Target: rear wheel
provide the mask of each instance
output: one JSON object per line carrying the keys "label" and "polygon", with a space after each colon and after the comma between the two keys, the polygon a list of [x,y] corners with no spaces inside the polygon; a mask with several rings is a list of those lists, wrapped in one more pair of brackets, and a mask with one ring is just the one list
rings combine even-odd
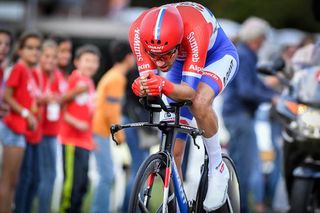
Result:
{"label": "rear wheel", "polygon": [[[230,213],[228,212],[240,213],[240,197],[239,184],[238,177],[236,173],[235,167],[231,158],[224,154],[222,155],[224,163],[227,165],[229,171],[230,177],[230,179],[228,185],[228,195],[226,203],[218,209],[213,211],[213,213]],[[197,194],[196,211],[197,212],[205,213],[206,212],[203,208],[203,202],[205,198],[207,191],[207,185],[208,177],[207,179],[208,171],[208,167],[203,165],[201,178]]]}
{"label": "rear wheel", "polygon": [[[140,212],[144,213],[147,212],[162,212],[163,198],[164,181],[165,175],[166,161],[163,155],[159,154],[154,154],[149,157],[143,164],[138,171],[133,189],[130,199],[129,206],[129,212],[135,213]],[[167,206],[167,212],[176,212],[176,197],[174,191],[172,179],[170,179],[169,192]]]}
{"label": "rear wheel", "polygon": [[233,210],[229,212],[240,213],[240,195],[239,180],[236,171],[235,166],[231,158],[228,156],[224,154],[223,155],[223,160],[227,166],[228,168],[230,177],[228,185],[228,196],[227,200],[228,204],[228,208],[232,209]]}

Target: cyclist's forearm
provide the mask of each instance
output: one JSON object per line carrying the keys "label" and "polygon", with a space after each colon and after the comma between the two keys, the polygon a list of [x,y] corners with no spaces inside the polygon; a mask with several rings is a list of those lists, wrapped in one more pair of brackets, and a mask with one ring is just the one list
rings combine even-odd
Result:
{"label": "cyclist's forearm", "polygon": [[184,83],[180,84],[174,84],[174,88],[172,93],[168,96],[172,99],[176,101],[192,100],[195,96],[196,93],[195,90],[188,85]]}

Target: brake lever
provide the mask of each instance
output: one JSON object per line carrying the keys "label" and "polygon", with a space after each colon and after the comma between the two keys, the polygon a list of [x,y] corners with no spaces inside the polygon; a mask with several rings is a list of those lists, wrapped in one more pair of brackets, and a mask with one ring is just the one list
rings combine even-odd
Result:
{"label": "brake lever", "polygon": [[200,147],[196,142],[196,137],[198,136],[192,136],[193,140],[193,144],[199,149],[200,149]]}
{"label": "brake lever", "polygon": [[119,125],[112,125],[110,128],[111,136],[112,134],[112,140],[117,144],[115,145],[120,145],[120,144],[116,139],[114,135],[115,133],[122,129],[123,128]]}
{"label": "brake lever", "polygon": [[193,143],[199,150],[200,148],[200,147],[196,142],[196,137],[203,134],[205,132],[203,130],[199,130],[197,131],[195,130],[191,132],[191,135],[193,139]]}

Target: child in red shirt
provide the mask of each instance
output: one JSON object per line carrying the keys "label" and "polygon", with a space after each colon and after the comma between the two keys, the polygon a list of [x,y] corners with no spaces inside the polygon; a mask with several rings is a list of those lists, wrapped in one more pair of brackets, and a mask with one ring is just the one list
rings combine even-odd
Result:
{"label": "child in red shirt", "polygon": [[56,42],[52,40],[46,40],[43,44],[39,66],[37,70],[39,75],[41,76],[41,84],[43,88],[43,96],[42,100],[44,105],[42,128],[42,137],[41,142],[39,145],[39,165],[40,179],[38,189],[38,212],[48,213],[50,212],[51,202],[56,173],[57,137],[60,129],[61,121],[61,97],[65,89],[65,83],[62,73],[57,68],[58,57],[57,56],[58,51]]}
{"label": "child in red shirt", "polygon": [[33,69],[32,72],[35,83],[33,90],[35,94],[36,104],[33,109],[31,113],[35,116],[37,124],[33,130],[28,129],[25,135],[26,142],[26,146],[24,155],[20,171],[20,175],[16,190],[15,197],[15,206],[14,213],[27,213],[31,212],[33,200],[36,195],[40,179],[40,148],[39,143],[41,142],[43,129],[43,115],[44,107],[42,103],[42,96],[43,86],[40,82],[42,77],[37,70],[38,69]]}
{"label": "child in red shirt", "polygon": [[88,88],[87,90],[75,96],[73,100],[65,104],[64,116],[60,132],[60,138],[63,148],[64,183],[60,208],[60,212],[81,212],[82,201],[86,191],[88,180],[88,167],[90,151],[94,148],[94,144],[92,136],[92,130],[91,125],[94,108],[94,93],[95,91],[94,84],[91,78],[95,73],[99,67],[100,53],[99,49],[95,46],[91,45],[85,45],[77,49],[74,63],[77,69],[72,72],[68,79],[68,88],[67,93],[73,93],[79,86]]}
{"label": "child in red shirt", "polygon": [[37,121],[33,113],[37,111],[37,107],[35,90],[35,81],[32,74],[32,68],[37,63],[40,52],[42,38],[38,33],[32,32],[23,34],[20,38],[17,51],[19,58],[18,62],[14,65],[7,81],[4,96],[4,100],[8,103],[10,110],[5,116],[0,124],[0,140],[2,143],[4,148],[3,159],[3,168],[0,181],[0,212],[11,212],[13,198],[15,193],[15,187],[18,177],[26,145],[26,141],[25,136],[28,131],[36,129],[37,125]]}
{"label": "child in red shirt", "polygon": [[[62,77],[61,73],[56,69],[57,65],[57,46],[55,42],[47,39],[43,44],[40,58],[38,66],[35,68],[33,73],[38,87],[38,92],[37,97],[39,110],[36,115],[39,123],[36,130],[32,132],[29,131],[26,136],[27,142],[27,147],[25,153],[15,199],[16,206],[15,211],[16,213],[23,212],[31,212],[31,205],[35,196],[38,192],[38,212],[50,212],[51,196],[53,190],[53,186],[55,178],[56,164],[56,140],[59,129],[60,121],[60,107],[58,103],[61,93],[59,90],[59,82]],[[52,105],[57,108],[52,111]]]}

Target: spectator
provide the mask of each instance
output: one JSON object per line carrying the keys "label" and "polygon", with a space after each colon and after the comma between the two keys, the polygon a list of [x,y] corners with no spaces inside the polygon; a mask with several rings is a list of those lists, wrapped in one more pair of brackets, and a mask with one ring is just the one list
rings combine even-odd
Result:
{"label": "spectator", "polygon": [[[135,61],[129,45],[127,42],[115,42],[111,48],[111,53],[114,64],[111,69],[105,73],[99,82],[97,87],[96,106],[97,107],[94,115],[93,124],[94,139],[97,146],[94,152],[100,177],[94,196],[91,212],[96,213],[107,212],[110,208],[109,204],[110,198],[110,191],[112,187],[114,177],[113,166],[110,149],[110,143],[109,139],[110,135],[110,128],[112,124],[117,124],[121,123],[121,115],[123,99],[127,82],[126,77],[127,72],[135,65]],[[123,143],[125,138],[124,132],[119,132],[116,136],[119,143]]]}
{"label": "spectator", "polygon": [[37,124],[33,130],[27,130],[25,137],[27,143],[20,171],[19,181],[18,182],[15,197],[15,206],[14,213],[29,213],[31,212],[33,200],[37,194],[38,186],[40,179],[40,172],[39,170],[40,166],[39,162],[40,154],[39,143],[41,142],[42,134],[42,122],[43,106],[41,102],[41,98],[43,89],[43,85],[41,83],[41,76],[36,69],[32,69],[32,78],[33,90],[36,100],[32,107],[31,113],[36,117]]}
{"label": "spectator", "polygon": [[298,44],[298,48],[301,48],[306,46],[312,44],[316,43],[316,36],[313,34],[309,33],[305,35],[302,39],[299,45]]}
{"label": "spectator", "polygon": [[56,173],[56,163],[57,141],[57,136],[59,132],[61,120],[60,117],[60,102],[61,96],[64,91],[61,90],[64,81],[62,73],[57,68],[57,44],[52,40],[46,40],[43,44],[39,66],[37,70],[40,77],[43,90],[42,102],[44,105],[43,116],[43,134],[41,142],[39,145],[39,153],[40,179],[38,193],[38,198],[39,202],[38,207],[38,212],[45,213],[50,212],[51,201]]}
{"label": "spectator", "polygon": [[8,105],[3,101],[4,89],[5,82],[4,81],[4,71],[6,67],[8,53],[9,53],[12,41],[12,35],[9,31],[0,28],[0,80],[1,84],[0,91],[0,118],[2,118],[8,111]]}
{"label": "spectator", "polygon": [[[281,174],[283,162],[282,161],[283,156],[282,149],[281,134],[283,129],[283,125],[278,119],[276,108],[274,104],[267,113],[260,109],[258,111],[256,115],[261,117],[270,123],[271,131],[271,139],[273,150],[274,156],[273,163],[274,167],[270,173],[267,177],[266,186],[266,195],[270,201],[274,201],[275,194],[279,189],[279,183],[281,180]],[[287,44],[282,47],[279,57],[274,60],[273,64],[274,68],[282,72],[277,74],[282,76],[287,79],[290,80],[294,75],[293,65],[291,60],[293,56],[297,49],[297,44],[291,43],[292,44]],[[281,93],[285,87],[281,83],[277,77],[273,76],[264,76],[264,83],[268,86]],[[286,193],[285,191],[281,193]]]}
{"label": "spectator", "polygon": [[263,198],[264,194],[263,189],[263,178],[261,168],[261,161],[259,155],[254,127],[254,114],[259,104],[263,102],[275,102],[277,98],[276,92],[265,86],[261,80],[259,80],[256,68],[257,60],[257,52],[264,42],[269,25],[265,21],[255,17],[246,20],[241,27],[239,33],[239,42],[237,47],[240,61],[240,65],[238,74],[224,93],[224,102],[222,114],[224,119],[225,125],[230,134],[229,149],[230,155],[234,161],[239,175],[241,202],[241,212],[248,212],[248,195],[252,181],[254,186],[255,212],[264,212]]}
{"label": "spectator", "polygon": [[52,39],[57,43],[58,47],[58,56],[57,54],[58,60],[57,65],[59,70],[63,73],[66,79],[67,79],[68,75],[69,75],[68,70],[68,66],[69,66],[72,55],[72,42],[68,37],[60,36],[52,36]]}
{"label": "spectator", "polygon": [[60,72],[62,73],[64,81],[60,82],[59,85],[59,90],[62,91],[63,95],[60,101],[61,103],[62,104],[69,101],[73,100],[75,96],[82,93],[87,91],[87,86],[83,85],[77,85],[77,87],[72,90],[72,92],[65,93],[68,85],[67,84],[69,73],[68,68],[70,64],[70,60],[72,56],[72,42],[70,38],[63,36],[52,36],[51,40],[54,40],[57,44],[58,53],[57,54],[57,66]]}
{"label": "spectator", "polygon": [[91,125],[94,109],[93,101],[95,90],[93,82],[91,78],[95,73],[99,67],[100,51],[96,46],[90,45],[85,45],[77,49],[74,63],[77,69],[72,72],[68,79],[68,88],[67,93],[73,93],[73,89],[77,89],[78,84],[87,87],[87,91],[83,92],[80,94],[76,95],[74,99],[66,104],[65,107],[64,117],[60,133],[61,141],[63,145],[64,182],[60,210],[60,212],[72,212],[74,213],[81,212],[83,198],[87,190],[88,178],[88,167],[90,151],[94,148],[94,143],[92,137],[92,130]]}
{"label": "spectator", "polygon": [[0,211],[6,213],[11,211],[17,181],[26,145],[25,133],[26,134],[28,130],[34,130],[37,125],[37,122],[32,110],[34,110],[36,104],[35,93],[35,85],[32,74],[32,68],[38,61],[42,38],[38,33],[33,32],[29,32],[22,35],[19,40],[17,51],[19,59],[13,67],[10,75],[6,83],[4,99],[8,104],[11,109],[0,124],[0,140],[3,145],[3,165],[0,183]]}

